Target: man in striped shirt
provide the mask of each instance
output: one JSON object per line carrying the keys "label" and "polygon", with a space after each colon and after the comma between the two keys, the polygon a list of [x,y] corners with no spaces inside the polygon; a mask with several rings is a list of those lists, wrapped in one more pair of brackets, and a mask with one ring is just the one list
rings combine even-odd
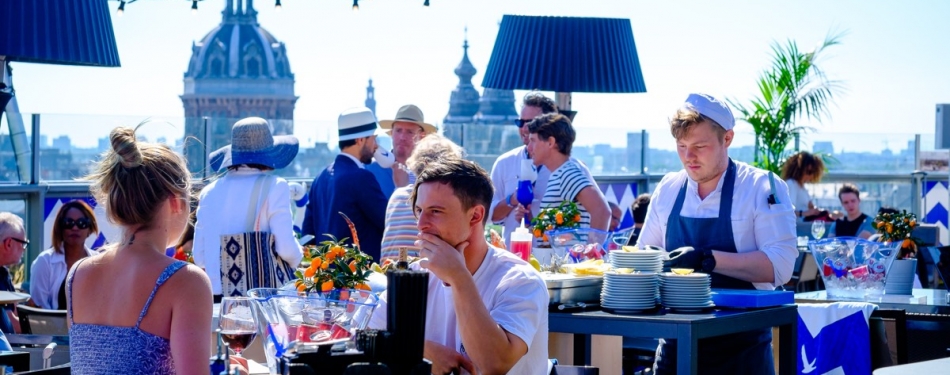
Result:
{"label": "man in striped shirt", "polygon": [[543,166],[552,171],[541,202],[541,209],[555,207],[564,201],[576,202],[581,213],[580,227],[607,231],[610,222],[611,214],[606,200],[592,179],[583,173],[580,166],[569,157],[576,134],[570,120],[566,116],[554,113],[538,116],[527,125],[529,133],[528,151],[532,156],[535,166]]}

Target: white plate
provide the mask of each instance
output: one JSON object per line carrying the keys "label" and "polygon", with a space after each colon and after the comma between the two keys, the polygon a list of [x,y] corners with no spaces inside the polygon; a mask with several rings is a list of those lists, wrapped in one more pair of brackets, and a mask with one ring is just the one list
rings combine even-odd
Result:
{"label": "white plate", "polygon": [[687,280],[698,279],[708,279],[709,275],[705,273],[696,272],[686,275],[680,275],[670,272],[666,272],[661,274],[661,278],[662,277],[675,280],[676,279],[683,279]]}

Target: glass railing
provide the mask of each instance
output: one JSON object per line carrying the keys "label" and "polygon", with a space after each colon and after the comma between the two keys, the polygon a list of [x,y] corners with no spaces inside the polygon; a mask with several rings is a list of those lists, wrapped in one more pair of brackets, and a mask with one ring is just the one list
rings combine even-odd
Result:
{"label": "glass railing", "polygon": [[[38,181],[58,182],[75,180],[87,174],[91,165],[109,146],[108,134],[115,126],[134,126],[149,120],[137,130],[141,139],[166,143],[184,155],[196,177],[200,178],[214,173],[208,169],[207,155],[230,142],[230,127],[238,119],[45,114],[38,116],[23,114],[23,133],[10,132],[6,115],[0,125],[0,182],[29,182],[34,153],[39,157]],[[680,170],[682,165],[676,151],[676,144],[668,129],[639,129],[632,126],[628,129],[612,128],[578,127],[572,155],[586,164],[594,175],[605,176],[643,174],[660,174]],[[915,134],[869,134],[815,132],[803,134],[787,148],[790,153],[797,149],[829,154],[828,169],[832,173],[908,174],[916,169]],[[338,151],[336,121],[272,120],[275,134],[294,134],[300,141],[300,152],[292,164],[276,173],[285,177],[312,179],[332,161]],[[517,128],[511,125],[470,125],[448,124],[441,127],[444,135],[463,146],[471,159],[489,170],[497,156],[522,144]],[[756,160],[754,134],[750,131],[737,131],[729,152],[734,159],[750,163]],[[39,119],[39,153],[31,152],[34,117]],[[934,150],[933,134],[919,135],[921,150]]]}

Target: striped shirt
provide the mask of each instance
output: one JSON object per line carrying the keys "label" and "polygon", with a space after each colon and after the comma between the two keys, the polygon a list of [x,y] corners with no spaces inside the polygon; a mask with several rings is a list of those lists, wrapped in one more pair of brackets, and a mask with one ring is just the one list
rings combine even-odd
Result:
{"label": "striped shirt", "polygon": [[585,207],[577,201],[577,196],[583,189],[594,185],[593,180],[587,177],[576,163],[569,159],[551,174],[541,204],[542,209],[547,208],[556,207],[564,201],[569,201],[576,202],[581,214],[580,228],[590,228],[590,215]]}
{"label": "striped shirt", "polygon": [[418,257],[418,249],[414,243],[418,238],[417,220],[409,203],[409,198],[413,188],[412,184],[404,187],[396,188],[389,200],[386,211],[384,231],[381,246],[381,256],[377,263],[381,263],[386,259],[391,259],[395,261],[398,257],[399,247],[406,247],[409,251],[409,256]]}

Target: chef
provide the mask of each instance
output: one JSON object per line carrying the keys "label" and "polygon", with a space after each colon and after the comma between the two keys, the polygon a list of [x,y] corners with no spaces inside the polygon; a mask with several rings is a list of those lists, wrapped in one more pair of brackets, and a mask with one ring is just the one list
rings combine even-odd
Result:
{"label": "chef", "polygon": [[[677,258],[669,266],[673,268],[687,268],[710,274],[713,288],[751,289],[771,290],[789,281],[798,252],[796,248],[795,219],[786,184],[771,173],[731,159],[727,151],[734,138],[735,120],[731,111],[723,102],[704,94],[691,94],[670,120],[670,126],[684,170],[665,175],[654,191],[646,220],[637,244],[641,248],[650,244],[670,250],[691,245],[695,250]],[[699,340],[699,374],[774,374],[771,344],[771,329],[765,329]],[[656,374],[676,374],[676,341],[661,339],[654,367]]]}

